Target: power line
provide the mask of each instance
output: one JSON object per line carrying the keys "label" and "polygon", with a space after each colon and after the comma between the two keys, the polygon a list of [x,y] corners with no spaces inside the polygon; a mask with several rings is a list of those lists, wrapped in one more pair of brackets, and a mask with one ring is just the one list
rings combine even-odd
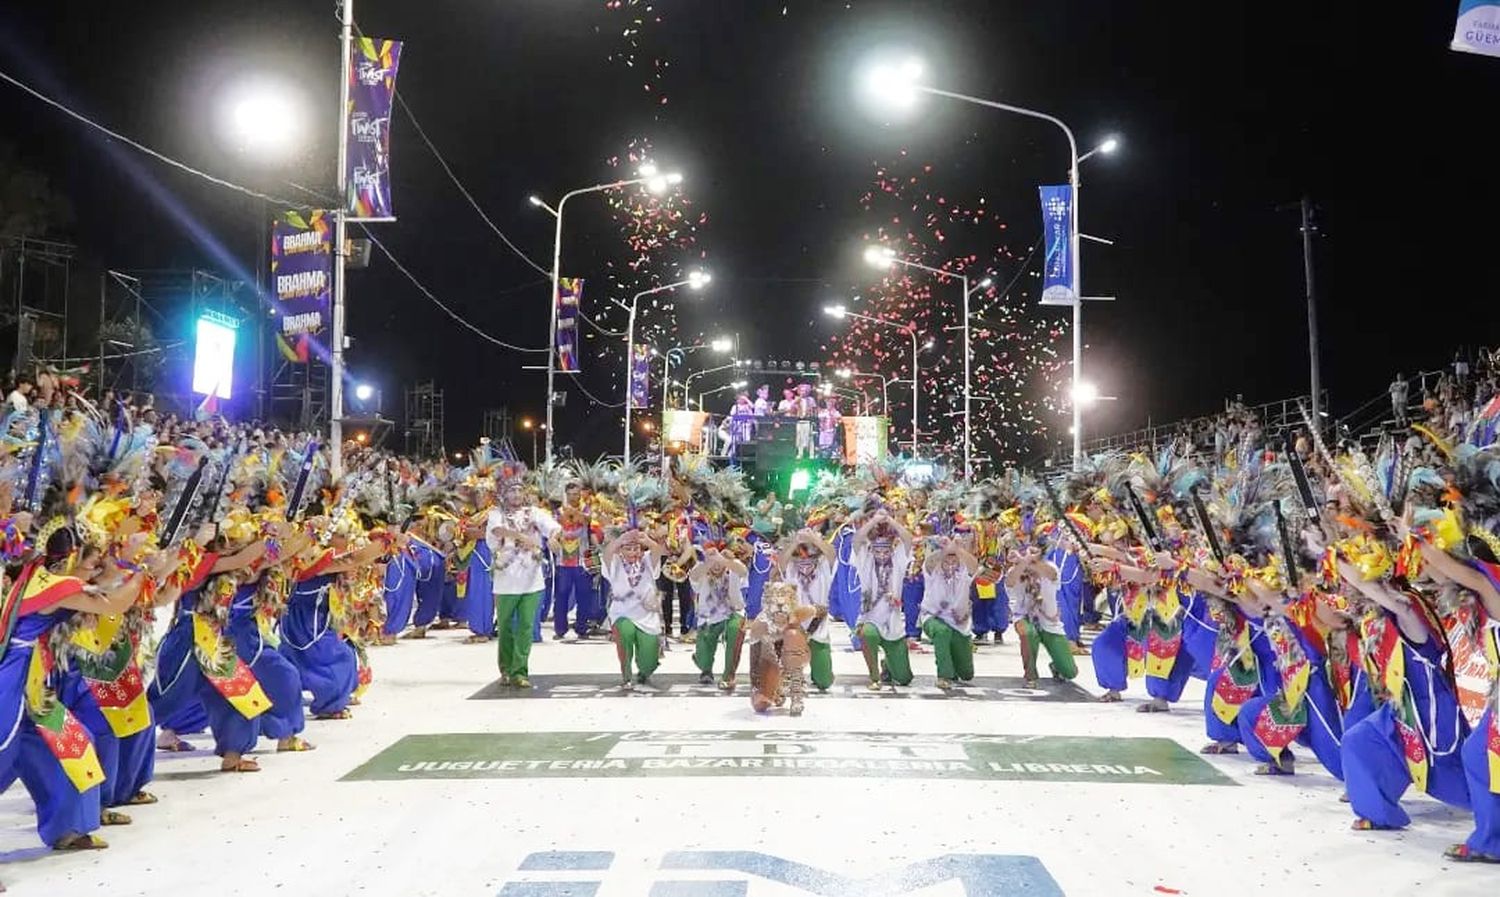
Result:
{"label": "power line", "polygon": [[611,403],[601,400],[595,396],[584,386],[579,378],[575,376],[572,382],[591,401],[596,405],[606,408],[613,409],[625,407],[625,402]]}
{"label": "power line", "polygon": [[85,125],[175,168],[218,185],[257,198],[281,204],[297,205],[292,201],[257,191],[204,172],[177,160],[108,128],[69,108],[60,102],[45,95],[7,73],[0,71],[0,79],[11,84],[37,99]]}
{"label": "power line", "polygon": [[486,214],[456,175],[430,139],[411,111],[402,94],[398,90],[395,95],[403,111],[421,138],[452,182],[474,210],[486,224],[515,255],[538,272],[550,277],[553,272],[532,260],[503,233]]}
{"label": "power line", "polygon": [[508,343],[492,336],[471,323],[451,309],[440,300],[426,287],[398,260],[390,252],[364,225],[360,225],[361,229],[374,246],[424,295],[454,320],[482,338],[494,344],[510,350],[525,353],[547,353],[548,348],[527,348]]}

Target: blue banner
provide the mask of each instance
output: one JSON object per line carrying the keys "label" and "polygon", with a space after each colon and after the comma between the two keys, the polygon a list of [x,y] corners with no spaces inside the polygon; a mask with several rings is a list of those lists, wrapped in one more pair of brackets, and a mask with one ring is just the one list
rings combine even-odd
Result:
{"label": "blue banner", "polygon": [[651,360],[650,347],[643,345],[635,345],[631,353],[630,387],[628,400],[632,409],[644,409],[650,406],[649,370]]}
{"label": "blue banner", "polygon": [[559,278],[558,285],[556,320],[556,371],[564,373],[578,373],[580,369],[579,362],[579,334],[578,329],[583,278]]}
{"label": "blue banner", "polygon": [[1450,46],[1453,50],[1500,57],[1500,4],[1492,0],[1460,0],[1457,20],[1453,40]]}
{"label": "blue banner", "polygon": [[1072,304],[1075,298],[1074,292],[1075,260],[1073,256],[1072,227],[1073,204],[1072,189],[1069,185],[1040,186],[1040,193],[1045,245],[1044,278],[1041,299],[1042,304]]}
{"label": "blue banner", "polygon": [[401,42],[360,37],[351,45],[351,55],[349,107],[345,112],[348,130],[347,153],[347,210],[361,218],[392,218],[390,174],[390,123],[397,71],[402,47]]}

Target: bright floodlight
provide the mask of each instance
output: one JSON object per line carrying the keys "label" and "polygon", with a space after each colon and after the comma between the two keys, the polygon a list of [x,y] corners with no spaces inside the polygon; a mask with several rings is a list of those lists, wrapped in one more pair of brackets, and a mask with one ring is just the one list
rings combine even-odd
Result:
{"label": "bright floodlight", "polygon": [[679,172],[673,172],[666,175],[666,180],[669,185],[677,185],[683,182],[683,175]]}
{"label": "bright floodlight", "polygon": [[1119,139],[1114,136],[1109,136],[1098,146],[1098,151],[1107,155],[1113,153],[1119,146]]}
{"label": "bright floodlight", "polygon": [[528,196],[528,201],[534,206],[540,207],[544,206],[543,200],[539,197],[535,195]]}
{"label": "bright floodlight", "polygon": [[888,60],[872,65],[865,76],[865,87],[872,99],[888,107],[900,109],[908,109],[915,104],[917,97],[917,84],[924,72],[924,65],[917,58],[908,58],[900,61]]}
{"label": "bright floodlight", "polygon": [[843,305],[829,305],[823,307],[823,312],[827,315],[837,318],[844,318],[847,312]]}
{"label": "bright floodlight", "polygon": [[730,351],[733,346],[733,341],[727,337],[715,338],[711,343],[710,347],[713,351],[722,353]]}
{"label": "bright floodlight", "polygon": [[992,278],[987,277],[978,282],[978,287],[982,289],[987,289],[992,286],[993,282]]}
{"label": "bright floodlight", "polygon": [[658,172],[657,167],[651,163],[646,163],[641,166],[638,171],[638,176],[645,178],[650,178],[656,176]]}
{"label": "bright floodlight", "polygon": [[1099,392],[1096,385],[1087,381],[1079,381],[1072,390],[1072,396],[1076,404],[1083,405],[1091,404],[1099,399]]}
{"label": "bright floodlight", "polygon": [[711,281],[711,277],[708,273],[701,271],[694,271],[689,273],[687,278],[689,286],[694,289],[701,289]]}
{"label": "bright floodlight", "polygon": [[929,338],[926,342],[921,345],[924,350],[931,350],[935,345],[935,339]]}
{"label": "bright floodlight", "polygon": [[732,389],[742,389],[748,386],[748,381],[744,380],[738,380],[730,384]]}
{"label": "bright floodlight", "polygon": [[225,122],[227,135],[240,150],[262,160],[273,161],[290,155],[303,141],[305,121],[296,93],[285,85],[269,83],[258,83],[244,86],[228,100]]}
{"label": "bright floodlight", "polygon": [[888,267],[895,258],[895,250],[889,247],[875,246],[868,246],[864,253],[864,258],[867,263],[877,267]]}
{"label": "bright floodlight", "polygon": [[841,368],[835,372],[838,377],[842,379],[849,379],[852,375],[853,372],[848,368]]}
{"label": "bright floodlight", "polygon": [[354,391],[356,399],[362,402],[369,401],[374,394],[374,387],[367,383],[362,383],[357,385]]}

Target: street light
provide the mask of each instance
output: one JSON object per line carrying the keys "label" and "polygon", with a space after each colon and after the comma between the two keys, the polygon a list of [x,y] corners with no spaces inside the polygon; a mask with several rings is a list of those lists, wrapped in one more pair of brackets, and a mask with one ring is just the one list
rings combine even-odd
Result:
{"label": "street light", "polygon": [[660,174],[654,165],[648,163],[639,168],[637,177],[576,189],[564,194],[555,207],[550,206],[537,195],[527,197],[531,204],[545,210],[555,218],[554,247],[551,280],[546,389],[546,460],[550,463],[553,457],[553,432],[556,355],[557,307],[559,287],[564,208],[567,201],[576,196],[643,184],[653,193],[663,193],[668,186],[682,183],[681,173]]}
{"label": "street light", "polygon": [[[686,404],[690,391],[691,384],[694,379],[699,377],[736,368],[734,361],[730,363],[716,366],[701,371],[690,373],[685,380],[683,384],[683,389],[684,403]],[[726,349],[717,351],[728,351]]]}
{"label": "street light", "polygon": [[888,390],[890,383],[895,382],[894,378],[887,378],[882,374],[870,372],[863,372],[848,368],[840,368],[834,373],[841,379],[852,379],[869,378],[881,380],[882,390],[882,412],[889,418],[889,399]]}
{"label": "street light", "polygon": [[356,399],[361,402],[367,402],[374,396],[374,387],[367,383],[361,383],[356,386],[354,391]]}
{"label": "street light", "polygon": [[[940,96],[1048,122],[1063,131],[1069,146],[1069,181],[1073,203],[1070,225],[1070,252],[1073,262],[1071,273],[1071,302],[1054,304],[1071,304],[1073,311],[1073,382],[1075,389],[1082,379],[1082,288],[1080,251],[1080,189],[1079,164],[1096,153],[1110,154],[1120,146],[1118,136],[1109,136],[1093,149],[1081,156],[1072,130],[1059,118],[1036,110],[949,91],[921,84],[924,68],[920,60],[909,58],[901,61],[882,63],[872,67],[866,78],[866,86],[874,96],[893,108],[904,110],[914,107],[918,93]],[[1075,467],[1082,461],[1082,418],[1079,403],[1073,403],[1073,457]]]}
{"label": "street light", "polygon": [[[912,343],[912,396],[913,400],[912,419],[912,458],[918,457],[920,391],[918,334],[915,323],[904,323],[870,316],[850,311],[842,303],[823,306],[823,313],[837,319],[851,318],[861,320],[906,332],[910,335]],[[930,338],[923,348],[932,348],[933,342]]]}
{"label": "street light", "polygon": [[[625,417],[623,463],[629,466],[631,459],[631,440],[632,430],[630,423],[632,388],[632,379],[634,364],[634,333],[639,301],[642,297],[686,286],[696,291],[700,290],[712,280],[709,274],[698,269],[689,273],[686,279],[641,291],[635,294],[628,306],[617,300],[611,299],[615,304],[628,312],[628,321],[626,333],[627,352],[625,370]],[[664,381],[663,390],[667,389]]]}
{"label": "street light", "polygon": [[[663,374],[663,412],[669,408],[670,390],[671,385],[670,374],[673,353],[684,355],[696,351],[707,349],[722,353],[730,351],[734,347],[735,340],[728,337],[718,337],[707,343],[695,344],[690,346],[670,348],[664,352],[657,353],[663,358],[664,367]],[[687,394],[684,390],[684,402],[687,402]]]}
{"label": "street light", "polygon": [[709,390],[701,391],[698,396],[698,407],[701,412],[705,407],[704,402],[706,397],[722,392],[732,390],[740,390],[745,388],[749,385],[747,380],[738,380]]}
{"label": "street light", "polygon": [[223,129],[225,137],[240,152],[254,161],[273,162],[284,159],[296,151],[304,142],[306,125],[304,107],[297,89],[289,84],[262,79],[241,85],[227,97],[223,110]]}
{"label": "street light", "polygon": [[951,272],[899,257],[892,247],[872,245],[865,249],[864,257],[867,262],[876,267],[884,269],[893,264],[924,271],[945,278],[953,278],[959,281],[963,293],[962,322],[961,328],[963,335],[963,429],[962,450],[965,480],[972,479],[972,443],[971,412],[972,398],[971,375],[972,354],[971,347],[970,298],[976,290],[988,288],[993,282],[988,276],[971,289],[967,274]]}

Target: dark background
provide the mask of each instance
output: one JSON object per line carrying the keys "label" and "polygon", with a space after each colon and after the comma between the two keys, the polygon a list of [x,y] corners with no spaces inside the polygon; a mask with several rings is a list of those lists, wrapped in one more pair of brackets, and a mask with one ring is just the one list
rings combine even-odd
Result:
{"label": "dark background", "polygon": [[[1123,150],[1084,166],[1083,230],[1116,240],[1113,248],[1084,244],[1085,292],[1120,299],[1085,309],[1088,377],[1119,399],[1090,415],[1090,435],[1216,410],[1226,396],[1264,402],[1307,390],[1300,222],[1285,206],[1308,192],[1320,207],[1317,252],[1324,381],[1339,412],[1377,394],[1395,371],[1439,367],[1459,347],[1496,343],[1494,108],[1500,92],[1500,60],[1450,52],[1454,2],[1335,9],[1336,4],[655,0],[663,21],[644,30],[642,56],[668,59],[665,107],[643,94],[641,73],[611,61],[625,17],[592,0],[359,0],[356,17],[365,33],[407,42],[398,86],[430,136],[496,224],[543,266],[549,261],[552,219],[524,202],[611,177],[602,161],[635,135],[651,136],[659,158],[685,170],[694,202],[711,216],[698,238],[716,282],[700,303],[680,305],[683,338],[738,330],[748,355],[815,359],[828,328],[817,307],[869,281],[858,260],[859,199],[876,163],[904,149],[964,174],[1010,226],[1020,255],[1038,236],[1035,185],[1065,179],[1064,145],[1048,126],[938,99],[905,124],[883,126],[855,105],[853,73],[866,47],[907,45],[930,60],[933,84],[1050,111],[1072,124],[1084,146],[1119,131]],[[284,194],[283,177],[324,187],[332,182],[338,27],[332,1],[196,2],[56,2],[0,11],[0,68],[130,136],[211,172]],[[0,85],[0,137],[74,202],[76,219],[64,232],[89,259],[118,268],[202,266],[248,277],[257,248],[257,204],[104,141],[9,85]],[[396,223],[376,233],[438,296],[492,335],[533,347],[544,343],[547,287],[476,218],[399,112],[393,134]],[[371,270],[350,274],[350,366],[383,386],[389,413],[407,382],[431,376],[447,391],[449,450],[477,434],[482,409],[507,404],[518,414],[541,412],[542,375],[519,370],[532,360],[495,349],[457,327],[377,255]],[[313,146],[287,171],[256,170],[223,149],[213,111],[225,85],[267,66],[296,75],[316,116]],[[570,209],[564,273],[595,277],[586,267],[614,251],[602,203]],[[574,392],[559,419],[559,437],[589,456],[615,446],[620,420]],[[619,400],[619,363],[599,361],[585,385],[600,398]]]}

